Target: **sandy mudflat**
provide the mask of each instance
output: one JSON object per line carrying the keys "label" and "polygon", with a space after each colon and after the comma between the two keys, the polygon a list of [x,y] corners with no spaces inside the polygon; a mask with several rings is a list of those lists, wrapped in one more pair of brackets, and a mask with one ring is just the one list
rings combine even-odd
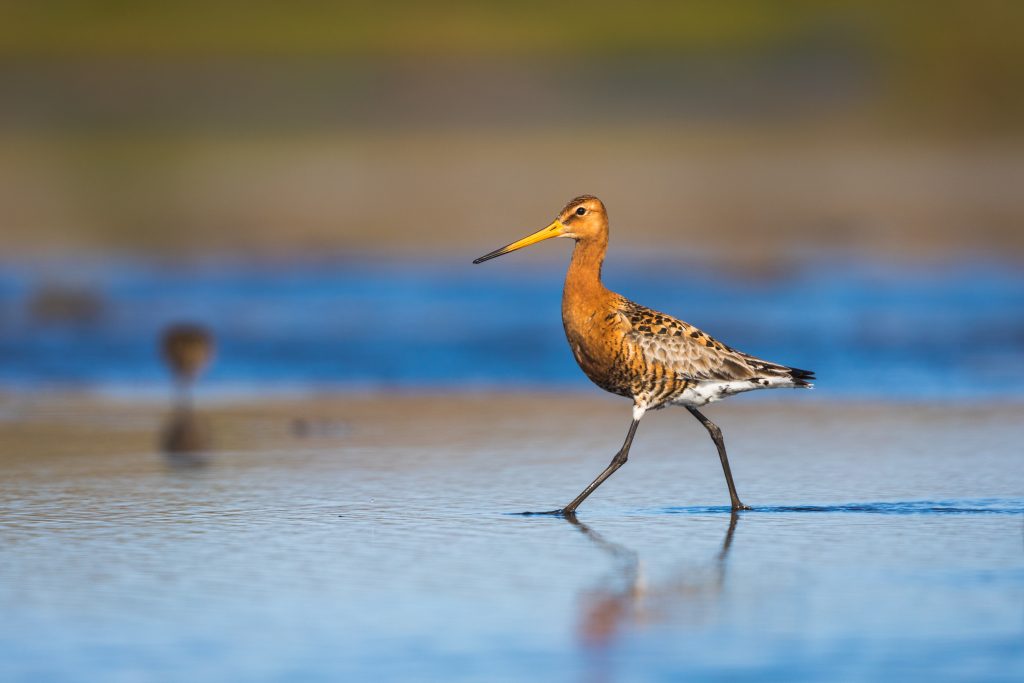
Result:
{"label": "sandy mudflat", "polygon": [[[604,445],[596,450],[613,453],[630,422],[629,401],[595,393],[443,392],[433,393],[329,393],[292,398],[200,400],[195,412],[209,433],[211,451],[249,451],[343,447],[435,447],[449,445],[466,448],[525,440],[532,444],[587,438]],[[847,431],[866,439],[900,438],[917,429],[966,435],[976,427],[994,426],[997,434],[1020,434],[1021,405],[991,402],[958,404],[841,402],[816,401],[814,395],[777,393],[766,397],[741,397],[705,408],[705,413],[723,427],[727,437],[756,441],[763,437],[800,439],[815,443],[815,448],[848,448]],[[169,405],[155,399],[129,400],[71,392],[58,393],[0,394],[0,453],[8,465],[14,460],[63,455],[96,456],[148,452],[158,449],[159,435],[172,415]],[[647,414],[639,431],[645,439],[668,440],[692,439],[703,448],[704,434],[682,408],[671,408]]]}

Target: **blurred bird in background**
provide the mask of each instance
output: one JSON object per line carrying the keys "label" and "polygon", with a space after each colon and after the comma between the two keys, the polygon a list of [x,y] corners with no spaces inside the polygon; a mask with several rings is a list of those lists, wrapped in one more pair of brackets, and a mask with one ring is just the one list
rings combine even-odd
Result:
{"label": "blurred bird in background", "polygon": [[164,361],[172,373],[175,385],[175,393],[172,410],[160,434],[160,447],[172,466],[199,466],[207,464],[212,438],[207,420],[194,410],[193,395],[195,382],[212,360],[214,349],[213,335],[205,327],[190,323],[179,323],[169,326],[163,333],[160,345]]}

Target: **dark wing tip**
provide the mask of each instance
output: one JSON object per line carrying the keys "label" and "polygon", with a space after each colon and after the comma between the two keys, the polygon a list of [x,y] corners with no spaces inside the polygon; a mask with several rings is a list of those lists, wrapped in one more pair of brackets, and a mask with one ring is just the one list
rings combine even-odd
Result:
{"label": "dark wing tip", "polygon": [[811,382],[817,379],[814,371],[795,368],[789,368],[789,375],[793,378],[795,386],[802,387],[811,386]]}

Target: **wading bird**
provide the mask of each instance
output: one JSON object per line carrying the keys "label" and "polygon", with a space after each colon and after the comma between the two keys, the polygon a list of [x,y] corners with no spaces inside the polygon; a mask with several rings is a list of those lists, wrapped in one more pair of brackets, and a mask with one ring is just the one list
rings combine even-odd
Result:
{"label": "wading bird", "polygon": [[162,335],[160,345],[163,357],[175,380],[176,390],[175,404],[160,434],[160,446],[169,464],[175,467],[196,467],[206,465],[209,459],[207,454],[212,442],[209,426],[205,419],[193,409],[191,398],[191,386],[210,362],[214,351],[214,342],[212,334],[202,326],[189,323],[177,323],[166,328]]}
{"label": "wading bird", "polygon": [[178,323],[170,326],[164,331],[161,341],[161,350],[163,357],[173,376],[177,385],[179,406],[188,406],[190,402],[192,384],[208,365],[213,355],[214,345],[212,334],[205,328],[199,325],[190,323]]}
{"label": "wading bird", "polygon": [[734,485],[721,430],[697,409],[702,406],[738,393],[759,389],[787,387],[810,387],[815,373],[758,359],[727,346],[688,323],[637,304],[605,288],[601,281],[601,269],[608,245],[608,217],[603,203],[596,196],[584,195],[571,200],[548,227],[474,260],[478,264],[550,238],[565,237],[576,241],[564,286],[562,308],[563,327],[575,359],[587,377],[604,390],[633,399],[633,419],[623,444],[610,463],[573,501],[553,514],[573,515],[579,505],[626,461],[639,422],[646,411],[670,405],[683,405],[708,431],[717,448],[727,484],[733,510],[750,509],[741,502]]}

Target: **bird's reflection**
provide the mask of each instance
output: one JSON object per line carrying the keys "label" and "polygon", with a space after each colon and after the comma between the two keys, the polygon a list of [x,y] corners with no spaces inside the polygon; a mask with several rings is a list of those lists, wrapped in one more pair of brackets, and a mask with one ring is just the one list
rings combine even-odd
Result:
{"label": "bird's reflection", "polygon": [[733,512],[730,517],[720,549],[714,557],[710,571],[687,571],[673,580],[650,585],[645,580],[642,561],[637,552],[619,543],[610,541],[571,514],[564,518],[586,536],[612,559],[615,567],[610,578],[582,595],[577,637],[592,658],[589,680],[603,681],[609,673],[604,656],[629,626],[647,626],[679,617],[693,618],[698,621],[709,616],[723,588],[728,557],[740,515]]}
{"label": "bird's reflection", "polygon": [[178,468],[191,468],[204,466],[209,463],[212,438],[208,422],[202,415],[195,410],[192,398],[192,386],[212,358],[214,346],[212,335],[203,327],[192,324],[176,324],[167,328],[161,338],[162,355],[176,382],[174,404],[160,433],[159,447],[169,465]]}
{"label": "bird's reflection", "polygon": [[212,439],[208,422],[189,406],[178,406],[172,410],[161,431],[160,438],[160,449],[169,465],[182,468],[201,467],[209,464]]}

